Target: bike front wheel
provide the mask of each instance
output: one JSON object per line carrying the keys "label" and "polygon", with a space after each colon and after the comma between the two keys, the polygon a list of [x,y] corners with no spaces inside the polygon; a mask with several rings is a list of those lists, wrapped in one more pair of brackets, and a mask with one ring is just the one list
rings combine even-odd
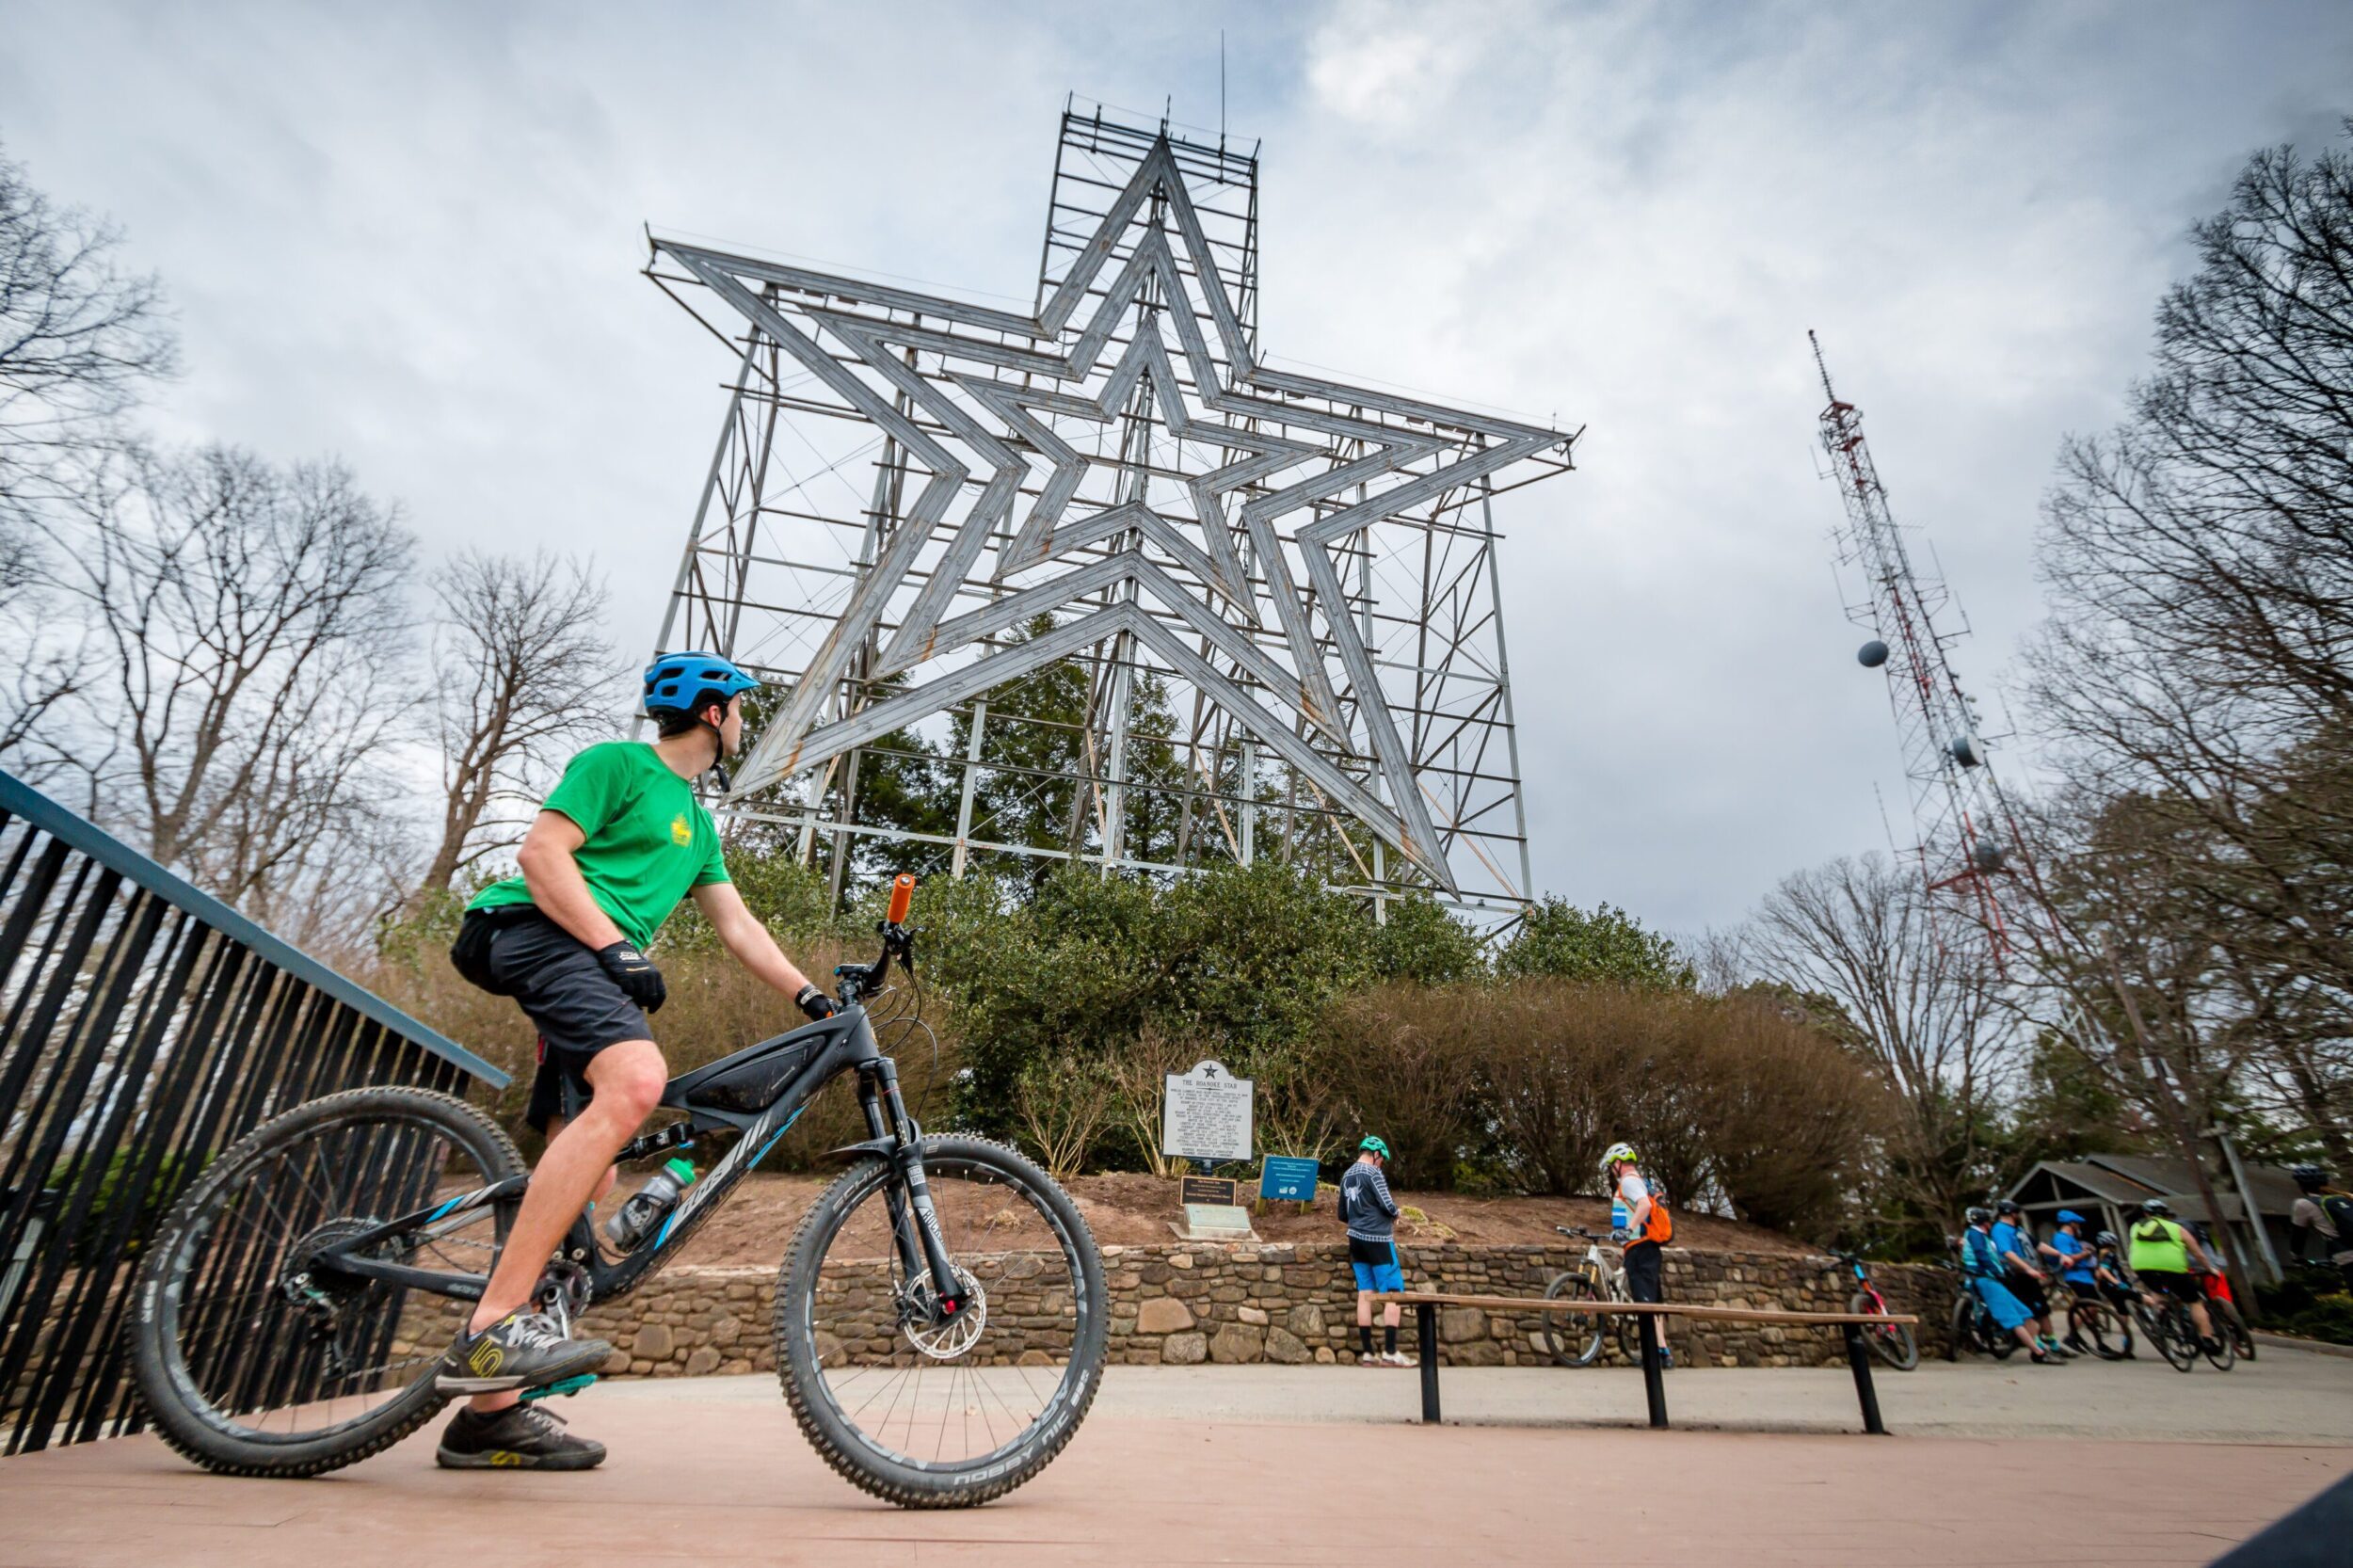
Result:
{"label": "bike front wheel", "polygon": [[[1545,1313],[1542,1331],[1545,1349],[1556,1365],[1579,1368],[1592,1366],[1599,1356],[1604,1341],[1604,1321],[1601,1314]],[[1545,1292],[1545,1299],[1599,1302],[1606,1299],[1591,1274],[1583,1271],[1573,1271],[1555,1276]]]}
{"label": "bike front wheel", "polygon": [[2156,1346],[2164,1359],[2178,1371],[2188,1374],[2194,1368],[2200,1353],[2194,1331],[2185,1312],[2174,1305],[2154,1311],[2140,1309],[2137,1314],[2146,1336]]}
{"label": "bike front wheel", "polygon": [[2133,1347],[2133,1335],[2130,1318],[2114,1311],[2107,1304],[2078,1297],[2069,1312],[2070,1336],[2086,1343],[2099,1359],[2115,1360],[2129,1357]]}
{"label": "bike front wheel", "polygon": [[2237,1359],[2252,1362],[2257,1358],[2257,1346],[2243,1318],[2233,1303],[2215,1298],[2208,1303],[2217,1335],[2234,1346]]}
{"label": "bike front wheel", "polygon": [[[1916,1368],[1919,1358],[1917,1345],[1912,1329],[1908,1324],[1864,1324],[1862,1332],[1869,1347],[1895,1369],[1909,1370]],[[1885,1315],[1888,1309],[1873,1290],[1857,1291],[1849,1304],[1850,1312],[1857,1315]]]}
{"label": "bike front wheel", "polygon": [[1040,1168],[1010,1148],[974,1137],[926,1136],[920,1148],[943,1241],[969,1304],[951,1322],[931,1322],[929,1272],[908,1278],[898,1243],[916,1222],[905,1183],[886,1159],[863,1158],[825,1190],[801,1223],[779,1275],[775,1322],[779,1377],[796,1421],[823,1458],[854,1485],[905,1508],[969,1507],[1007,1494],[1041,1471],[1074,1435],[1097,1391],[1108,1336],[1108,1302],[1097,1248],[1075,1204]]}
{"label": "bike front wheel", "polygon": [[[304,1477],[334,1470],[390,1447],[428,1419],[445,1400],[434,1386],[439,1356],[472,1309],[456,1296],[336,1271],[321,1250],[523,1172],[512,1141],[480,1111],[447,1095],[409,1087],[351,1090],[302,1105],[262,1125],[216,1159],[166,1219],[141,1267],[129,1328],[133,1377],[159,1435],[182,1454],[211,1470],[243,1476]],[[486,1274],[512,1220],[513,1205],[483,1202],[369,1245],[370,1258],[452,1280]]]}

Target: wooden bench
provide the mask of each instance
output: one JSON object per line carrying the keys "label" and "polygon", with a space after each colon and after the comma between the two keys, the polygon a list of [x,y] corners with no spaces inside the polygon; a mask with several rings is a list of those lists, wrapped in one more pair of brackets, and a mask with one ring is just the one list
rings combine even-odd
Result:
{"label": "wooden bench", "polygon": [[1438,1376],[1438,1309],[1445,1306],[1473,1307],[1491,1313],[1624,1314],[1637,1317],[1650,1427],[1669,1427],[1657,1319],[1667,1316],[1719,1321],[1841,1327],[1866,1432],[1885,1434],[1872,1379],[1870,1351],[1861,1332],[1865,1325],[1916,1325],[1916,1316],[1799,1312],[1674,1304],[1640,1304],[1563,1299],[1502,1297],[1420,1292],[1383,1292],[1372,1297],[1376,1303],[1406,1305],[1416,1310],[1423,1419],[1428,1424],[1441,1420]]}

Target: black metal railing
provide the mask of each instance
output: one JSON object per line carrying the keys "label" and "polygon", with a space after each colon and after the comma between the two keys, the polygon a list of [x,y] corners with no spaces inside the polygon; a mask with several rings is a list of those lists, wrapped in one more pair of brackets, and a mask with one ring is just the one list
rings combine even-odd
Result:
{"label": "black metal railing", "polygon": [[[139,1250],[178,1192],[219,1151],[266,1117],[317,1096],[365,1083],[403,1083],[458,1091],[470,1078],[501,1088],[505,1074],[269,934],[9,775],[0,773],[0,1452],[14,1453],[136,1430],[142,1420],[129,1384],[123,1322]],[[251,1259],[257,1280],[274,1260]]]}

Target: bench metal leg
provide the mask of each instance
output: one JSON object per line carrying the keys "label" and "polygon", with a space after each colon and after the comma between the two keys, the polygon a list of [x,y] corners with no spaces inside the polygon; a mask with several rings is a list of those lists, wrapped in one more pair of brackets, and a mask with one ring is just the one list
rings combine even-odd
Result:
{"label": "bench metal leg", "polygon": [[1417,1304],[1416,1308],[1422,1412],[1424,1423],[1437,1423],[1441,1421],[1438,1372],[1438,1341],[1436,1307],[1429,1304]]}
{"label": "bench metal leg", "polygon": [[1869,1352],[1860,1325],[1850,1323],[1844,1326],[1847,1349],[1858,1394],[1865,1432],[1873,1434],[1885,1434],[1886,1431],[1876,1397]]}
{"label": "bench metal leg", "polygon": [[1665,1402],[1657,1315],[1649,1313],[1636,1314],[1650,1426],[1656,1429],[1666,1429],[1670,1424]]}

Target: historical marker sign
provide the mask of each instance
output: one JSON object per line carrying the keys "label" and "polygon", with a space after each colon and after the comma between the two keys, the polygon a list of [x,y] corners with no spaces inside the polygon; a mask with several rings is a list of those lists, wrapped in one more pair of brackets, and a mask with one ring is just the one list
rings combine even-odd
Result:
{"label": "historical marker sign", "polygon": [[1252,1080],[1234,1078],[1220,1063],[1212,1060],[1196,1064],[1188,1073],[1166,1075],[1163,1111],[1162,1153],[1171,1157],[1208,1161],[1246,1160],[1252,1157]]}

